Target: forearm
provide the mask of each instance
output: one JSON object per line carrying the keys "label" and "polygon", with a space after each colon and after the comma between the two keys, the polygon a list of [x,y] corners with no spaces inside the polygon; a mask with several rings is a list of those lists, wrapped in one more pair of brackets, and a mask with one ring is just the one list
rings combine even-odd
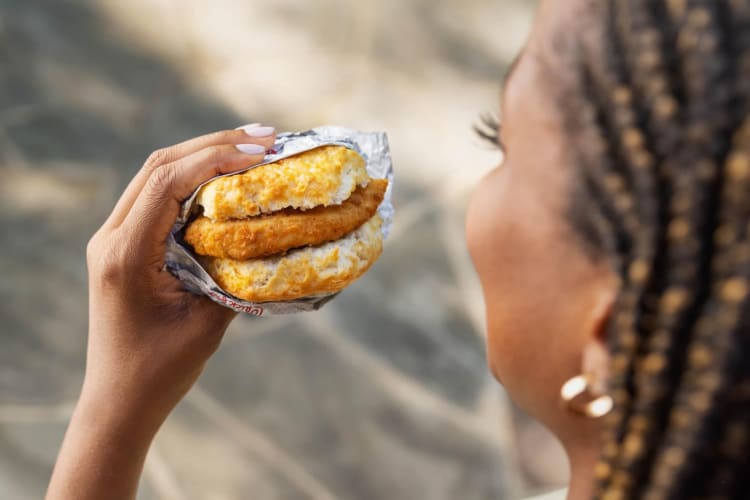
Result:
{"label": "forearm", "polygon": [[140,418],[122,402],[105,402],[101,399],[92,397],[84,392],[79,401],[65,436],[46,496],[47,500],[68,499],[131,499],[135,497],[142,468],[151,442],[161,423]]}
{"label": "forearm", "polygon": [[275,141],[274,128],[250,126],[212,133],[154,152],[129,184],[111,214],[87,244],[87,266],[89,273],[89,330],[84,388],[63,442],[47,493],[47,499],[129,499],[135,497],[140,476],[151,441],[165,418],[195,382],[205,363],[217,348],[234,313],[204,297],[189,293],[171,273],[164,271],[165,245],[180,210],[180,200],[186,199],[194,190],[217,174],[228,174],[261,162]]}

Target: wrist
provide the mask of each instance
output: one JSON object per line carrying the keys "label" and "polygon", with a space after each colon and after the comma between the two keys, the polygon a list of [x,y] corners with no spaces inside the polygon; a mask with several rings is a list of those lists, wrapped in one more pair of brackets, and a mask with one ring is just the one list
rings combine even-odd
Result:
{"label": "wrist", "polygon": [[123,436],[127,439],[149,444],[168,414],[160,412],[157,405],[149,404],[145,397],[126,393],[116,387],[107,387],[97,384],[93,384],[85,381],[73,417],[73,423],[82,423],[87,428],[112,435],[114,439]]}

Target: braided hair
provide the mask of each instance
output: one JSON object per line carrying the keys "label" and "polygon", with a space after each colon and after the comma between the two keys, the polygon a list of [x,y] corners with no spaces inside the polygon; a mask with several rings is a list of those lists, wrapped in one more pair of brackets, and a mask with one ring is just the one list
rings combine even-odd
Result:
{"label": "braided hair", "polygon": [[595,30],[580,34],[572,64],[576,78],[560,97],[575,156],[575,175],[569,219],[593,256],[610,259],[621,281],[621,290],[607,329],[611,360],[609,389],[616,405],[604,422],[604,447],[595,471],[597,499],[750,499],[750,0],[589,0]]}

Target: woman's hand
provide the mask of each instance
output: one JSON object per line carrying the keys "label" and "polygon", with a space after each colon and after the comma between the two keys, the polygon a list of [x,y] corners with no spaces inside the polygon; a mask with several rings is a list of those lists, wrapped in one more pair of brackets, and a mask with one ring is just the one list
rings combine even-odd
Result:
{"label": "woman's hand", "polygon": [[89,335],[86,372],[81,396],[64,441],[48,491],[48,498],[133,498],[149,444],[162,422],[194,383],[208,359],[217,348],[234,313],[202,296],[197,296],[183,290],[179,281],[164,269],[167,236],[178,215],[180,204],[198,185],[216,175],[231,172],[261,161],[275,139],[271,127],[249,126],[241,129],[210,134],[153,153],[126,189],[110,216],[89,242],[87,253],[89,276]]}

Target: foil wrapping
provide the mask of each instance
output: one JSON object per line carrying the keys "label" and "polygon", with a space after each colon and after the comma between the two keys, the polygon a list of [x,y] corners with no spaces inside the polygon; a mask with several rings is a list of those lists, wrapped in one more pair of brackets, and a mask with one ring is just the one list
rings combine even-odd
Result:
{"label": "foil wrapping", "polygon": [[[382,132],[364,132],[337,126],[323,126],[311,130],[279,134],[273,147],[267,154],[263,162],[225,176],[236,174],[326,145],[337,145],[349,148],[360,154],[365,160],[368,174],[373,178],[385,178],[390,181],[383,201],[377,210],[383,221],[382,229],[384,240],[388,237],[393,220],[394,210],[392,203],[393,171],[387,136]],[[180,280],[185,288],[193,293],[205,295],[214,301],[236,311],[256,316],[287,314],[316,310],[335,297],[337,293],[305,297],[290,301],[254,303],[245,301],[234,296],[223,290],[203,268],[196,259],[189,246],[182,241],[182,231],[194,212],[195,199],[202,184],[183,202],[179,216],[168,237],[165,268]]]}

